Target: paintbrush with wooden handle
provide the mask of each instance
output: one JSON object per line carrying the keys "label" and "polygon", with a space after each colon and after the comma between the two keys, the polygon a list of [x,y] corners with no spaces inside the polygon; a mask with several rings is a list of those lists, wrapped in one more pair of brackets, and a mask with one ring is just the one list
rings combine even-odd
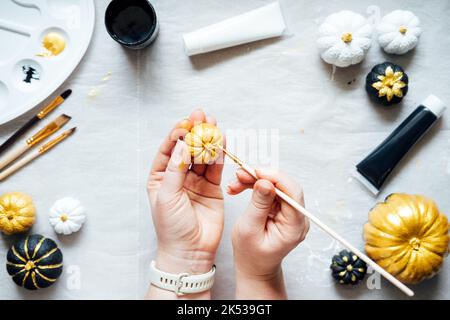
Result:
{"label": "paintbrush with wooden handle", "polygon": [[37,151],[31,153],[15,163],[5,170],[0,173],[0,181],[5,179],[34,160],[47,152],[63,141],[74,133],[76,129],[76,127],[68,130],[64,132],[59,136],[40,147]]}
{"label": "paintbrush with wooden handle", "polygon": [[0,159],[0,171],[7,166],[12,162],[21,156],[29,150],[34,146],[48,137],[57,131],[69,121],[72,117],[63,114],[51,122],[38,132],[28,139],[26,140],[25,144],[12,151],[4,157]]}
{"label": "paintbrush with wooden handle", "polygon": [[54,110],[60,106],[71,94],[72,90],[68,89],[60,95],[53,100],[45,107],[41,110],[39,112],[20,128],[9,138],[0,146],[0,155],[13,145],[16,141],[37,123],[44,118]]}

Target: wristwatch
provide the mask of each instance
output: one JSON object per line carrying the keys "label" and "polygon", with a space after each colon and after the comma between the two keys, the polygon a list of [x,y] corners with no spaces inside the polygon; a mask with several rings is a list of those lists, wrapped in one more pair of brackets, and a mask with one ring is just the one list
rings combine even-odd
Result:
{"label": "wristwatch", "polygon": [[178,295],[197,293],[203,292],[209,290],[213,286],[215,273],[216,269],[215,264],[212,268],[208,273],[197,275],[192,275],[188,273],[173,274],[162,271],[157,269],[155,261],[151,261],[151,271],[150,278],[151,284],[155,286],[164,290],[171,291]]}

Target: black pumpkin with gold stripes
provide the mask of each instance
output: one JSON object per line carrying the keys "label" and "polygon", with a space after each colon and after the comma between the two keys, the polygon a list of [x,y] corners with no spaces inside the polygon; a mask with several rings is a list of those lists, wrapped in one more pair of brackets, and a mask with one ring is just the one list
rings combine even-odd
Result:
{"label": "black pumpkin with gold stripes", "polygon": [[56,243],[52,240],[41,235],[35,234],[22,239],[15,243],[8,252],[7,257],[7,270],[16,284],[30,290],[35,290],[48,287],[55,283],[61,274],[63,269],[63,256]]}

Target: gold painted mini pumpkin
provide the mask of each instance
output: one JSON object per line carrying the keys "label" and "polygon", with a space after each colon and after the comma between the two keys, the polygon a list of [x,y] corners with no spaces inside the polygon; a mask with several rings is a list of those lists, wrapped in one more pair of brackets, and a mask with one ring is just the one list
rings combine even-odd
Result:
{"label": "gold painted mini pumpkin", "polygon": [[433,276],[441,266],[449,250],[449,224],[446,216],[440,212],[433,200],[420,195],[398,194],[392,194],[382,203],[377,204],[369,213],[369,221],[364,227],[365,249],[368,255],[382,267],[401,281],[408,284],[414,284]]}
{"label": "gold painted mini pumpkin", "polygon": [[211,124],[205,123],[201,123],[201,124],[194,126],[189,133],[187,133],[184,140],[188,146],[191,153],[193,159],[193,163],[198,164],[211,164],[216,161],[220,154],[220,150],[223,146],[223,138],[221,133],[219,129],[215,126]]}
{"label": "gold painted mini pumpkin", "polygon": [[6,234],[12,234],[25,232],[31,228],[35,221],[35,209],[31,197],[23,193],[17,192],[12,192],[10,193],[6,193],[0,196],[0,230]]}

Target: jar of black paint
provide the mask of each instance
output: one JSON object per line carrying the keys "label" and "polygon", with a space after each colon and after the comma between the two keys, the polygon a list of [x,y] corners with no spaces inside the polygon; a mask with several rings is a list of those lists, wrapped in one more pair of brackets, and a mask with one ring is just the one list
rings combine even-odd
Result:
{"label": "jar of black paint", "polygon": [[106,28],[110,36],[116,41],[127,48],[134,49],[141,49],[151,44],[156,39],[159,29],[159,25],[156,13],[154,8],[148,0],[113,0],[108,6],[105,15],[105,22]]}

